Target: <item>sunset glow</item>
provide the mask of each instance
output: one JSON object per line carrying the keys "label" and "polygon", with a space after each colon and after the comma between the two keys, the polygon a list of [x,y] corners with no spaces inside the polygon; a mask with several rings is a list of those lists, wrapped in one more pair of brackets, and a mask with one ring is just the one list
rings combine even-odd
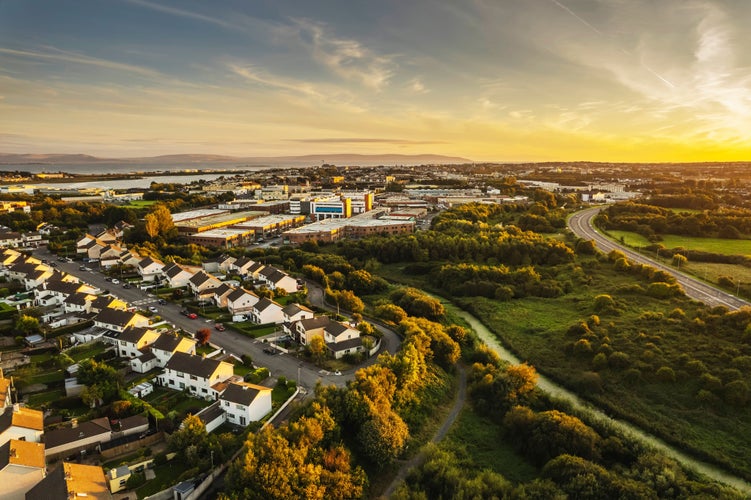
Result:
{"label": "sunset glow", "polygon": [[461,156],[479,161],[729,161],[751,159],[751,49],[742,23],[751,17],[751,2],[665,0],[658,2],[635,0],[626,2],[601,0],[312,2],[306,1],[190,1],[138,0],[73,2],[10,0],[0,3],[0,153],[81,153],[114,157],[188,153],[207,153],[246,156],[341,153],[430,153]]}

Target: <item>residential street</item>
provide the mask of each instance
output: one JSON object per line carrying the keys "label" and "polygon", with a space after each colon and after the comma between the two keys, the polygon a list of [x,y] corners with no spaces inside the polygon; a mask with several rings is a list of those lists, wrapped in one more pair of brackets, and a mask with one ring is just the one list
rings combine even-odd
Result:
{"label": "residential street", "polygon": [[[81,271],[81,261],[71,263],[57,261],[57,257],[49,252],[45,246],[34,251],[34,256],[56,264],[57,268],[77,277],[91,285],[110,292],[121,299],[140,308],[157,307],[159,316],[177,327],[194,334],[199,329],[208,327],[212,331],[211,342],[231,353],[240,356],[244,354],[249,355],[257,366],[265,366],[270,370],[272,377],[284,376],[292,380],[299,381],[300,386],[309,391],[313,390],[319,381],[327,385],[333,384],[343,387],[354,375],[354,370],[344,371],[341,376],[322,370],[310,363],[301,361],[292,355],[282,354],[270,355],[263,352],[265,345],[262,341],[248,337],[229,329],[223,332],[214,330],[214,321],[200,318],[192,320],[181,314],[182,306],[169,302],[165,305],[158,305],[156,297],[152,294],[134,287],[126,289],[120,284],[114,284],[105,280],[105,275],[97,271]],[[395,332],[380,325],[376,325],[384,334],[382,353],[385,348],[388,352],[395,353],[401,342]],[[326,307],[323,301],[323,292],[320,287],[308,282],[310,302],[317,307]],[[367,361],[366,365],[375,362],[377,354]],[[95,270],[94,263],[91,268]]]}

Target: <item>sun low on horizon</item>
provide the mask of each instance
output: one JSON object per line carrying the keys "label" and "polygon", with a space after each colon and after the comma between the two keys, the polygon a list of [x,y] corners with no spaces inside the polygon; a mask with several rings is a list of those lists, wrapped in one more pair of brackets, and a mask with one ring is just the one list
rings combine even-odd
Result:
{"label": "sun low on horizon", "polygon": [[112,158],[186,153],[258,156],[348,153],[375,154],[441,154],[481,161],[563,161],[666,162],[751,160],[751,43],[742,24],[751,17],[751,2],[672,0],[540,0],[368,2],[133,0],[59,2],[52,0],[6,0],[0,4],[0,153],[81,153]]}

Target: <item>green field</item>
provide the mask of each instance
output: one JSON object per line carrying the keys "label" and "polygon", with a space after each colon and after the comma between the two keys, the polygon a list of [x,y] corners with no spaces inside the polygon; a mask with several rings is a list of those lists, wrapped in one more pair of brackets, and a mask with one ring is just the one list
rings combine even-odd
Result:
{"label": "green field", "polygon": [[[669,249],[681,247],[688,250],[688,257],[690,261],[690,251],[695,250],[719,254],[730,255],[751,255],[751,240],[742,239],[703,238],[672,235],[663,235],[662,239],[659,243]],[[653,244],[644,237],[634,232],[615,230],[610,230],[606,232],[613,238],[619,241],[623,241],[627,245],[636,248],[644,247]]]}
{"label": "green field", "polygon": [[125,206],[137,207],[139,208],[148,207],[156,203],[156,201],[154,200],[132,200]]}

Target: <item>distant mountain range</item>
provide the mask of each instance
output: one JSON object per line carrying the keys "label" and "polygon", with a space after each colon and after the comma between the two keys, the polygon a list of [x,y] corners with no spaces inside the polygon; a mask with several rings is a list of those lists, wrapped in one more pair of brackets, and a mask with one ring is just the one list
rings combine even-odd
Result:
{"label": "distant mountain range", "polygon": [[0,165],[20,166],[27,165],[93,165],[97,164],[118,165],[135,165],[139,164],[158,165],[197,165],[218,164],[230,166],[237,165],[302,166],[320,165],[324,163],[342,166],[351,165],[362,166],[395,165],[450,164],[459,164],[472,163],[472,160],[460,157],[427,154],[421,155],[385,154],[373,155],[349,154],[332,154],[267,157],[237,157],[218,155],[196,154],[184,154],[134,158],[103,158],[82,154],[16,154],[0,153]]}

